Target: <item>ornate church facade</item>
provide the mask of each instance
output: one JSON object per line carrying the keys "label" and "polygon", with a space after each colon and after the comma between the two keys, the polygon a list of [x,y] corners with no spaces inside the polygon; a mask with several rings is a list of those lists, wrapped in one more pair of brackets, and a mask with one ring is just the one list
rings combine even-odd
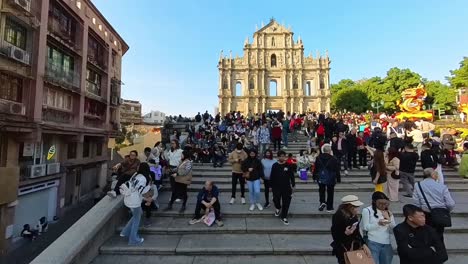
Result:
{"label": "ornate church facade", "polygon": [[323,57],[317,52],[316,57],[310,56],[304,56],[304,47],[300,37],[294,42],[293,32],[271,19],[270,23],[255,32],[251,44],[248,37],[244,42],[243,57],[224,56],[222,52],[218,63],[219,75],[219,111],[222,115],[232,111],[239,111],[244,114],[253,113],[262,113],[269,110],[280,110],[301,113],[310,111],[325,112],[330,112],[330,97],[329,82],[330,60],[327,53]]}

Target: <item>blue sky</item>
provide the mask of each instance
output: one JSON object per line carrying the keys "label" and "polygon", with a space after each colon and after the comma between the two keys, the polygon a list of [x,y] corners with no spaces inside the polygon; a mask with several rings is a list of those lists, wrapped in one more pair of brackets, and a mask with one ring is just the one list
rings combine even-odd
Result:
{"label": "blue sky", "polygon": [[313,0],[296,1],[218,0],[172,0],[92,0],[95,4],[131,47],[123,60],[123,98],[138,100],[143,104],[143,112],[158,110],[171,114],[192,115],[198,111],[212,111],[217,104],[218,80],[217,63],[220,49],[241,55],[244,40],[248,36],[252,39],[256,24],[260,27],[262,20],[266,25],[272,16],[280,23],[291,26],[296,38],[301,35],[306,53],[319,51],[323,54],[328,49],[332,61],[330,77],[333,84],[344,78],[358,80],[366,77],[383,76],[390,67],[408,68],[431,80],[444,80],[451,70],[457,68],[464,55],[468,57],[468,31],[465,26],[468,15],[468,0],[439,1],[435,0],[394,0],[390,1],[338,0],[319,1]]}

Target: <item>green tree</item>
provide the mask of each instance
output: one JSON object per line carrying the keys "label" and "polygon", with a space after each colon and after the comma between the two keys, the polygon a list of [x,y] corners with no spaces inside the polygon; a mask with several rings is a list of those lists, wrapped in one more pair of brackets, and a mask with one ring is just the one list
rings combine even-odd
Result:
{"label": "green tree", "polygon": [[116,140],[117,145],[118,144],[122,144],[125,140],[126,134],[127,134],[127,130],[125,126],[122,126],[122,128],[115,140]]}
{"label": "green tree", "polygon": [[382,87],[380,87],[379,92],[381,99],[385,101],[384,108],[387,110],[398,110],[396,102],[401,99],[401,92],[408,88],[416,87],[421,81],[421,75],[412,71],[408,69],[401,69],[394,67],[387,72],[387,76],[383,80]]}
{"label": "green tree", "polygon": [[440,106],[443,106],[449,109],[453,109],[456,108],[456,97],[457,93],[456,89],[447,85],[443,84],[439,81],[430,81],[425,84],[428,95],[426,100],[426,104],[436,104]]}
{"label": "green tree", "polygon": [[349,89],[355,86],[356,83],[350,79],[343,79],[338,83],[336,84],[332,84],[330,88],[332,95],[333,93],[337,93],[340,91],[345,89]]}
{"label": "green tree", "polygon": [[464,88],[468,87],[468,57],[464,57],[462,61],[461,60],[459,69],[454,70],[450,71],[451,75],[450,77],[447,77],[447,79],[450,83],[453,88],[457,89]]}
{"label": "green tree", "polygon": [[338,92],[334,98],[332,98],[332,103],[336,110],[343,110],[345,109],[352,112],[359,113],[365,112],[370,107],[370,102],[365,92],[358,88],[353,88],[349,89],[344,89]]}

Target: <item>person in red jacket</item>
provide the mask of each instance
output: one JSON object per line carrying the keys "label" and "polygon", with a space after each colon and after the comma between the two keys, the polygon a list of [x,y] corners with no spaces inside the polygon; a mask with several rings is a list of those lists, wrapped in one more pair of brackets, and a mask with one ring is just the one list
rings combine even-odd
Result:
{"label": "person in red jacket", "polygon": [[319,142],[320,142],[324,139],[325,135],[325,128],[323,122],[320,122],[318,126],[316,131]]}
{"label": "person in red jacket", "polygon": [[272,132],[271,130],[272,135],[272,139],[274,146],[274,151],[281,150],[281,145],[282,129],[282,125],[275,117],[274,120],[272,123]]}

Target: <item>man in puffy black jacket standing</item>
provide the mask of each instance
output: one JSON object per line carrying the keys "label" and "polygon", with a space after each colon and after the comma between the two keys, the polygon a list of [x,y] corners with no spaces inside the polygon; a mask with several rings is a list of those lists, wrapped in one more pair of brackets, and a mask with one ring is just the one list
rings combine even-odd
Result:
{"label": "man in puffy black jacket standing", "polygon": [[408,204],[403,207],[403,213],[405,217],[404,221],[396,226],[393,230],[397,245],[397,249],[401,264],[441,264],[448,260],[448,257],[446,249],[435,230],[431,227],[425,224],[426,221],[424,211],[415,205]]}
{"label": "man in puffy black jacket standing", "polygon": [[[322,153],[316,158],[314,174],[314,180],[318,182],[319,186],[319,200],[320,204],[319,211],[323,211],[326,207],[328,212],[332,212],[334,210],[333,206],[334,200],[334,189],[336,182],[340,177],[340,169],[339,160],[330,154],[331,152],[331,146],[328,144],[324,144],[322,147]],[[325,192],[327,193],[327,197],[325,197]]]}
{"label": "man in puffy black jacket standing", "polygon": [[273,164],[271,172],[270,180],[273,194],[273,201],[276,209],[275,216],[280,216],[280,218],[285,225],[289,225],[287,217],[292,197],[292,193],[295,186],[295,182],[294,171],[286,162],[286,153],[281,150],[278,153],[278,163]]}

